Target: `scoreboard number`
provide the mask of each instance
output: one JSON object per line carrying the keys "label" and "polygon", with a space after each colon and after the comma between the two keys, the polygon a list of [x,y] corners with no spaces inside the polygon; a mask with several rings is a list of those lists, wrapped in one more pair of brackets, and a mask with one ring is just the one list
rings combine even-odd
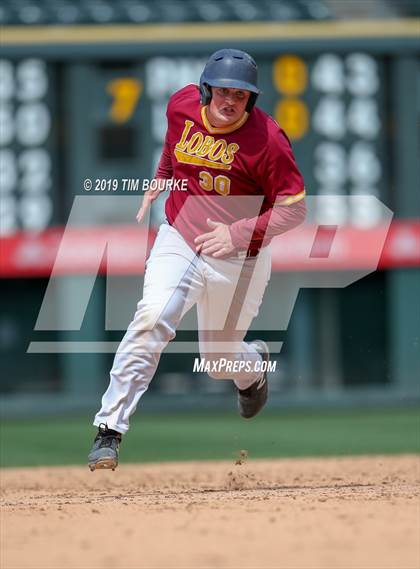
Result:
{"label": "scoreboard number", "polygon": [[130,120],[135,110],[142,92],[143,90],[143,86],[142,82],[134,78],[127,77],[129,78],[117,78],[110,81],[107,87],[107,91],[113,98],[113,102],[109,114],[113,122],[120,124],[124,123]]}
{"label": "scoreboard number", "polygon": [[346,85],[348,90],[352,95],[359,96],[372,96],[378,91],[379,85],[379,80],[376,60],[370,55],[359,53],[352,53],[346,59],[346,66],[348,71]]}
{"label": "scoreboard number", "polygon": [[306,133],[308,129],[309,119],[309,115],[307,107],[301,100],[293,98],[288,99],[283,99],[279,101],[275,109],[275,120],[284,128],[291,140],[296,140],[302,138]]}
{"label": "scoreboard number", "polygon": [[48,81],[46,65],[44,61],[37,59],[27,59],[19,63],[16,67],[16,96],[19,101],[31,101],[41,99],[47,95],[48,89]]}
{"label": "scoreboard number", "polygon": [[340,57],[332,53],[330,54],[323,54],[317,59],[313,67],[311,75],[311,82],[314,88],[322,93],[337,94],[343,93],[345,86],[344,65]]}
{"label": "scoreboard number", "polygon": [[308,81],[308,77],[307,66],[303,59],[294,55],[286,55],[277,58],[274,62],[273,69],[273,82],[278,92],[291,96],[296,96],[302,94],[306,89]]}
{"label": "scoreboard number", "polygon": [[377,102],[371,98],[359,98],[359,97],[352,100],[349,106],[347,117],[347,125],[349,130],[362,138],[373,139],[378,135],[381,127],[381,123],[378,114]]}
{"label": "scoreboard number", "polygon": [[15,133],[17,141],[23,146],[35,146],[43,144],[47,139],[49,134],[51,123],[51,116],[48,108],[44,102],[31,102],[29,103],[24,103],[18,107],[15,117]]}
{"label": "scoreboard number", "polygon": [[324,190],[328,190],[331,193],[342,191],[347,179],[347,162],[345,149],[341,145],[334,142],[323,142],[316,147],[314,155],[315,159],[315,163],[314,174],[315,178]]}
{"label": "scoreboard number", "polygon": [[315,131],[328,138],[336,140],[342,139],[346,133],[346,128],[345,105],[343,100],[335,96],[329,95],[322,98],[318,104],[313,115],[313,124]]}

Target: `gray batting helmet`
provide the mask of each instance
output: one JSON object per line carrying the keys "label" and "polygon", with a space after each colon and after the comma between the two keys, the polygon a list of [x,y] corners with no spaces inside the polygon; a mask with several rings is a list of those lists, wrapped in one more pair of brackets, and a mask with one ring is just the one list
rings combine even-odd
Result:
{"label": "gray batting helmet", "polygon": [[211,100],[212,95],[210,87],[221,87],[243,89],[251,92],[251,93],[246,109],[249,113],[254,105],[258,96],[262,92],[258,89],[257,82],[258,71],[256,63],[252,57],[244,51],[233,49],[221,49],[212,54],[207,62],[200,79],[200,91],[202,104],[208,104]]}

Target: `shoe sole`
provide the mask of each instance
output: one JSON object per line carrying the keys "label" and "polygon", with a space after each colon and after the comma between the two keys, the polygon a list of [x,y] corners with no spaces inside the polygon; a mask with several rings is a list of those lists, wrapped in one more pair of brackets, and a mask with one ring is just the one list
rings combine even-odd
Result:
{"label": "shoe sole", "polygon": [[104,469],[108,469],[114,471],[118,465],[118,461],[111,459],[101,459],[94,463],[89,464],[90,471],[93,472],[96,470]]}

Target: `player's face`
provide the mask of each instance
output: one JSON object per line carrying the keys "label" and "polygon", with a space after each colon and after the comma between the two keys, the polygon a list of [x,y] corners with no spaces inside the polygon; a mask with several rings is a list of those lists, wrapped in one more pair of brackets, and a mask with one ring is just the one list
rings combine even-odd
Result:
{"label": "player's face", "polygon": [[218,127],[228,126],[234,123],[241,118],[245,111],[246,106],[250,96],[250,91],[238,89],[218,87],[212,87],[212,98],[209,107],[209,119],[213,126]]}

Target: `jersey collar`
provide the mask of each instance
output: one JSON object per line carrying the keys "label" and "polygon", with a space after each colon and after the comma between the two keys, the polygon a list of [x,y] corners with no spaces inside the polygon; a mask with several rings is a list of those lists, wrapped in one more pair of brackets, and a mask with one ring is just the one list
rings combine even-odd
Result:
{"label": "jersey collar", "polygon": [[247,120],[249,113],[244,111],[244,115],[234,123],[226,127],[213,127],[210,123],[207,117],[206,110],[208,105],[201,107],[201,115],[203,123],[207,131],[211,134],[227,134],[232,132],[240,128]]}

